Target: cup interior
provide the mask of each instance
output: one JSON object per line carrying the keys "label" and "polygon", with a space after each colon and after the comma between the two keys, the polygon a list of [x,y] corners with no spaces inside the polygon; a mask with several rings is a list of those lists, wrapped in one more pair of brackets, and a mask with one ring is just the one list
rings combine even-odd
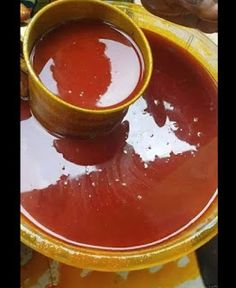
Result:
{"label": "cup interior", "polygon": [[115,112],[126,109],[131,104],[139,98],[146,88],[151,76],[152,70],[152,54],[148,43],[142,31],[126,14],[110,4],[95,0],[83,0],[79,1],[73,0],[68,0],[66,1],[56,1],[46,6],[36,14],[30,23],[24,38],[23,53],[31,76],[38,81],[40,81],[35,73],[31,63],[30,56],[32,50],[36,42],[47,32],[59,25],[68,21],[77,20],[100,20],[111,24],[115,27],[124,32],[136,43],[141,52],[144,64],[144,72],[141,80],[141,84],[133,97],[124,103],[121,104],[114,108],[105,107],[98,110],[83,108],[77,106],[71,105],[57,97],[52,93],[42,84],[42,86],[49,96],[62,103],[66,106],[74,106],[75,109],[87,112],[100,113],[107,112],[105,113]]}

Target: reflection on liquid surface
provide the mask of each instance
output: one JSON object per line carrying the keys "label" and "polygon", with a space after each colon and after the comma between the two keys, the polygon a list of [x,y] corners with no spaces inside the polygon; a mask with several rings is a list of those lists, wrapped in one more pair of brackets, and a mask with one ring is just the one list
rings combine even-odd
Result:
{"label": "reflection on liquid surface", "polygon": [[196,218],[210,202],[217,188],[217,146],[216,89],[206,72],[190,57],[176,46],[153,34],[147,33],[154,55],[158,55],[154,62],[155,69],[151,83],[144,96],[131,106],[121,125],[108,136],[95,139],[81,140],[58,138],[48,133],[30,114],[28,104],[22,101],[21,140],[21,195],[22,211],[28,218],[45,231],[76,245],[89,245],[117,249],[128,249],[161,241],[177,232]]}

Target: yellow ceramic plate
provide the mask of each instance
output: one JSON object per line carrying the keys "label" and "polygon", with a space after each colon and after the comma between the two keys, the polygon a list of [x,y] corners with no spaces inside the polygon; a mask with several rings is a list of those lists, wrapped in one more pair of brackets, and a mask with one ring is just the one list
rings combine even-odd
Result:
{"label": "yellow ceramic plate", "polygon": [[[152,266],[166,263],[176,259],[193,251],[211,239],[217,232],[217,197],[207,210],[197,221],[182,232],[162,243],[155,245],[150,248],[127,252],[107,251],[72,246],[50,236],[45,233],[36,227],[22,215],[21,218],[21,236],[22,242],[41,253],[49,257],[69,265],[81,268],[87,268],[95,270],[108,271],[123,271],[147,268]],[[162,35],[185,49],[195,57],[210,74],[215,81],[217,81],[217,46],[203,34],[195,30],[182,27],[161,19],[150,14],[139,5],[119,2],[114,2],[115,5],[124,11],[141,27]]]}

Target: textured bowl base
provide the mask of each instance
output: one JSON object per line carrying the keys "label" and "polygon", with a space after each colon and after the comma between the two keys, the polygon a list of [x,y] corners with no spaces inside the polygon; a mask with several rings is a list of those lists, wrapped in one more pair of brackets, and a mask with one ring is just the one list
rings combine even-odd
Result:
{"label": "textured bowl base", "polygon": [[152,288],[156,287],[167,288],[189,288],[205,288],[200,273],[195,253],[192,253],[179,259],[179,260],[163,265],[155,266],[151,268],[137,271],[112,273],[110,272],[99,272],[86,269],[79,269],[68,266],[48,258],[30,249],[22,244],[21,255],[21,288],[76,288],[80,287],[87,288],[93,288],[97,287],[102,288],[111,288],[115,287],[124,288]]}

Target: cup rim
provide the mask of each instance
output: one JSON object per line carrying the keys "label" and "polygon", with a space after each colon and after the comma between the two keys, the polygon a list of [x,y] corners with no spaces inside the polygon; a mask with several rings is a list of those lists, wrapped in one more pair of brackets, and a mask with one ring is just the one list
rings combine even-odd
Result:
{"label": "cup rim", "polygon": [[[103,6],[114,11],[115,13],[119,14],[129,22],[134,27],[141,37],[144,44],[145,50],[146,48],[149,65],[145,67],[144,75],[146,72],[146,77],[142,80],[140,89],[135,94],[130,100],[125,102],[122,104],[112,108],[112,106],[103,108],[95,109],[83,108],[72,104],[64,100],[53,93],[42,83],[36,74],[32,66],[28,52],[28,40],[30,36],[32,28],[41,16],[49,9],[51,9],[55,6],[61,5],[65,2],[66,3],[70,2],[74,3],[78,3],[78,0],[60,0],[58,1],[52,2],[44,7],[34,15],[27,28],[24,35],[23,40],[23,53],[27,68],[31,77],[33,77],[39,87],[51,98],[58,103],[66,107],[78,112],[96,114],[110,114],[121,111],[126,109],[137,100],[139,99],[146,89],[151,78],[153,67],[153,61],[151,49],[145,35],[139,26],[124,12],[120,9],[109,3],[98,0],[80,0],[79,2],[85,2]],[[135,42],[138,47],[140,46]]]}

